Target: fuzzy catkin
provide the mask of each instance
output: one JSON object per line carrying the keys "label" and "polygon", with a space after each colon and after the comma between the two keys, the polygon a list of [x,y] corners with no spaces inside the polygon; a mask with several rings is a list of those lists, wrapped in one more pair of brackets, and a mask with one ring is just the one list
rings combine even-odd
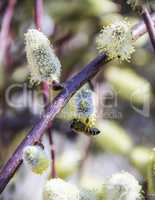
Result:
{"label": "fuzzy catkin", "polygon": [[26,48],[26,52],[28,63],[28,65],[30,73],[30,81],[32,84],[35,83],[39,84],[40,83],[44,81],[46,81],[49,83],[53,82],[51,81],[55,81],[59,82],[61,71],[61,64],[58,58],[55,54],[53,49],[50,44],[50,42],[46,36],[41,32],[35,29],[29,29],[25,35],[25,39],[26,45],[25,50]]}
{"label": "fuzzy catkin", "polygon": [[26,146],[23,151],[23,160],[24,162],[32,171],[33,172],[37,174],[41,174],[47,170],[49,166],[49,158],[48,160],[47,156],[44,151],[40,146],[30,145],[28,146]]}
{"label": "fuzzy catkin", "polygon": [[90,87],[88,83],[86,83],[83,87],[78,90],[69,101],[63,109],[58,115],[58,118],[65,120],[72,121],[70,120],[77,119],[81,121],[81,122],[85,124],[87,117],[89,120],[89,121],[87,125],[91,127],[91,126],[95,125],[96,119],[96,109],[95,100],[95,96],[94,92],[90,89]]}
{"label": "fuzzy catkin", "polygon": [[79,193],[79,189],[78,191],[77,187],[72,184],[66,182],[59,178],[55,178],[48,181],[47,181],[43,189],[43,200],[80,200]]}
{"label": "fuzzy catkin", "polygon": [[135,177],[127,172],[120,172],[122,173],[113,174],[108,180],[105,184],[103,188],[104,196],[104,198],[102,199],[109,200],[142,200],[142,194],[141,192],[142,188],[139,184]]}
{"label": "fuzzy catkin", "polygon": [[100,33],[97,37],[96,40],[97,50],[101,53],[103,52],[107,54],[109,60],[113,59],[117,59],[120,61],[125,61],[123,60],[129,61],[131,57],[131,55],[135,50],[133,46],[132,35],[129,24],[126,20],[121,20],[123,21],[116,22],[103,28]]}

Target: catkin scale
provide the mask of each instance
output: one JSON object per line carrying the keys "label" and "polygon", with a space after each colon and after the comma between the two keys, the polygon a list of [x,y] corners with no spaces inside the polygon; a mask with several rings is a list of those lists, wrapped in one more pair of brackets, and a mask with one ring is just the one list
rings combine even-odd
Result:
{"label": "catkin scale", "polygon": [[26,146],[23,151],[23,160],[24,162],[32,171],[33,172],[37,174],[41,174],[47,170],[49,165],[49,161],[43,149],[40,148],[42,147],[36,146],[30,145],[32,146]]}
{"label": "catkin scale", "polygon": [[40,83],[44,81],[46,81],[49,83],[53,82],[51,81],[55,81],[59,82],[61,70],[61,66],[60,62],[58,58],[55,54],[53,48],[51,48],[50,42],[46,36],[41,32],[35,29],[29,29],[27,33],[25,35],[25,39],[26,47],[25,47],[28,63],[30,65],[28,65],[30,73],[30,81],[32,84],[35,83],[39,84]]}

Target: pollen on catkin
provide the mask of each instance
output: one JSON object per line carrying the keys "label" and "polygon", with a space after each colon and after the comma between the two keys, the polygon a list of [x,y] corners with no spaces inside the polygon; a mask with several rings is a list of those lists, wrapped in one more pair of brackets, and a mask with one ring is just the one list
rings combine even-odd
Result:
{"label": "pollen on catkin", "polygon": [[26,146],[23,151],[23,160],[24,162],[32,171],[33,172],[37,174],[41,174],[47,170],[49,166],[49,158],[48,160],[47,156],[42,148],[38,146],[32,145],[28,145],[30,146]]}
{"label": "pollen on catkin", "polygon": [[74,119],[80,120],[82,123],[86,124],[86,120],[87,122],[87,126],[91,127],[95,125],[96,119],[96,110],[95,95],[87,82],[84,86],[77,91],[69,101],[67,104],[59,114],[58,117],[59,118],[70,121]]}
{"label": "pollen on catkin", "polygon": [[119,173],[112,175],[104,186],[104,190],[105,198],[107,200],[141,200],[142,198],[142,191],[141,193],[142,188],[139,184],[137,180],[136,180],[134,176],[126,172],[122,172],[120,173]]}
{"label": "pollen on catkin", "polygon": [[117,59],[120,61],[125,61],[123,60],[130,61],[131,57],[131,55],[135,50],[133,45],[132,32],[131,34],[130,24],[125,20],[121,20],[123,21],[116,22],[103,28],[100,33],[97,37],[96,40],[97,49],[100,53],[104,53],[103,52],[107,54],[109,60],[113,59]]}
{"label": "pollen on catkin", "polygon": [[28,62],[29,72],[30,70],[30,83],[33,84],[39,84],[44,81],[46,81],[50,84],[53,80],[59,82],[60,75],[61,71],[61,64],[58,58],[55,54],[53,49],[50,44],[50,42],[46,36],[41,32],[35,29],[29,29],[25,35],[25,39],[26,45],[25,50],[26,48],[26,54]]}
{"label": "pollen on catkin", "polygon": [[59,178],[55,178],[46,182],[46,183],[43,190],[43,200],[80,200],[79,193],[79,189],[78,191],[77,187],[72,184],[66,182]]}

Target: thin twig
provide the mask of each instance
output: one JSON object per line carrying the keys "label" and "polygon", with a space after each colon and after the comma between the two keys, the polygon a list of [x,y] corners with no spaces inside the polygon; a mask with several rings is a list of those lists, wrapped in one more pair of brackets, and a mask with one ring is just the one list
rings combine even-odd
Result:
{"label": "thin twig", "polygon": [[[4,73],[8,70],[6,69],[7,63],[7,51],[10,44],[10,39],[9,35],[10,31],[10,27],[13,14],[16,2],[16,0],[9,0],[8,5],[5,12],[4,16],[2,20],[0,35],[0,43],[1,47],[0,56],[0,67],[4,67],[2,69]],[[5,110],[6,104],[4,100],[4,89],[2,92],[2,114],[5,114]],[[5,77],[4,81],[7,82],[7,76],[3,76]]]}
{"label": "thin twig", "polygon": [[[0,174],[0,192],[2,192],[22,162],[22,153],[25,146],[34,144],[36,142],[40,140],[40,139],[43,135],[49,124],[61,110],[69,100],[76,91],[85,83],[96,75],[105,63],[107,63],[107,57],[105,54],[101,54],[98,56],[81,70],[78,74],[65,83],[65,87],[55,98],[48,108],[47,111],[38,122],[27,135],[23,141],[19,145],[16,150],[3,168]],[[136,39],[142,35],[147,31],[145,24],[141,22],[132,29],[133,33],[133,39]],[[152,18],[154,21],[154,25],[155,23],[155,13],[154,15],[153,13]]]}
{"label": "thin twig", "polygon": [[146,24],[149,35],[152,45],[155,51],[155,30],[154,23],[148,10],[146,6],[144,6],[142,7],[143,13],[142,14],[145,24]]}
{"label": "thin twig", "polygon": [[51,158],[52,160],[51,173],[52,178],[55,178],[57,175],[56,174],[55,159],[55,144],[53,142],[53,138],[51,126],[52,128],[51,124],[49,130],[48,128],[48,133],[49,141],[51,148]]}
{"label": "thin twig", "polygon": [[[136,25],[132,28],[132,32],[133,40],[137,40],[139,38],[147,32],[147,28],[144,22],[142,21]],[[155,14],[154,12],[151,16],[152,19],[154,23],[154,27],[155,25]]]}
{"label": "thin twig", "polygon": [[35,2],[35,12],[34,13],[35,17],[34,15],[35,19],[35,24],[37,29],[40,30],[41,30],[43,17],[43,0],[34,0]]}
{"label": "thin twig", "polygon": [[0,36],[1,53],[0,63],[1,62],[5,62],[4,59],[6,55],[6,51],[9,44],[9,40],[8,40],[10,29],[11,22],[15,6],[16,2],[16,0],[9,0],[7,8],[2,21]]}
{"label": "thin twig", "polygon": [[[55,160],[55,145],[53,141],[52,127],[52,123],[50,123],[47,129],[48,139],[49,137],[49,142],[51,150],[50,149],[51,153],[51,163],[52,161],[51,170],[51,174],[52,178],[55,178],[56,177],[56,173]],[[45,111],[46,113],[46,108],[48,103],[49,97],[49,87],[47,83],[45,82],[42,83],[43,95],[43,99],[45,107]]]}
{"label": "thin twig", "polygon": [[[52,130],[52,125],[51,123],[47,130],[49,141],[50,146],[51,150],[51,159],[52,163],[51,170],[51,174],[52,178],[55,178],[56,176],[55,158],[55,146],[53,141]],[[37,29],[39,30],[43,29],[40,27],[42,27],[43,17],[43,0],[35,0],[35,24]],[[47,82],[43,82],[42,85],[43,94],[43,98],[45,109],[44,107],[46,113],[46,107],[48,103],[49,97],[49,86]]]}

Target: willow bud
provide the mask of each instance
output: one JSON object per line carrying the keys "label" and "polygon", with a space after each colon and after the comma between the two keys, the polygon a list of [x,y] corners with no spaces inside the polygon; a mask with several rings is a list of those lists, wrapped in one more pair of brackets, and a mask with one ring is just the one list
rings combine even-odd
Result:
{"label": "willow bud", "polygon": [[23,151],[23,160],[24,162],[32,171],[33,172],[37,174],[41,174],[47,170],[49,166],[49,161],[44,151],[41,147],[37,146],[33,146],[34,145],[30,146],[26,146]]}
{"label": "willow bud", "polygon": [[120,172],[122,173],[118,173],[111,176],[104,185],[103,188],[104,194],[104,198],[102,199],[111,200],[140,200],[142,199],[142,195],[141,191],[142,189],[138,182],[134,176],[126,172]]}
{"label": "willow bud", "polygon": [[46,182],[46,183],[43,190],[43,200],[79,200],[79,191],[76,186],[75,186],[72,184],[66,182],[59,178],[55,178]]}
{"label": "willow bud", "polygon": [[100,53],[106,53],[108,57],[109,60],[113,59],[117,59],[120,61],[125,61],[123,60],[129,61],[131,57],[131,54],[135,51],[133,45],[132,35],[129,24],[128,22],[124,20],[125,21],[120,21],[108,26],[104,27],[103,28],[98,36],[96,40],[97,48],[98,49]]}
{"label": "willow bud", "polygon": [[50,42],[46,36],[41,32],[35,29],[29,29],[27,33],[25,34],[26,48],[26,52],[28,63],[30,65],[28,65],[30,72],[30,80],[32,84],[35,83],[41,83],[42,81],[46,81],[50,83],[53,81],[59,81],[61,70],[61,66],[60,62],[58,58],[55,54],[53,48],[51,48]]}

